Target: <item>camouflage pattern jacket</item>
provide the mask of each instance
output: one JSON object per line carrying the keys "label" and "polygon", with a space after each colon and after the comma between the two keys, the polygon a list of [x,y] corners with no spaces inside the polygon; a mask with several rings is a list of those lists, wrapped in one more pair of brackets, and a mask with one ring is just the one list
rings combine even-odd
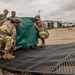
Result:
{"label": "camouflage pattern jacket", "polygon": [[6,20],[2,26],[0,26],[0,35],[7,36],[11,36],[13,38],[14,42],[13,48],[14,46],[15,48],[16,40],[16,28],[15,27],[10,21]]}
{"label": "camouflage pattern jacket", "polygon": [[3,15],[5,14],[0,14],[0,26],[3,25],[4,22],[7,18]]}
{"label": "camouflage pattern jacket", "polygon": [[36,23],[36,27],[38,31],[39,32],[44,31],[48,33],[45,23],[41,21],[40,23]]}

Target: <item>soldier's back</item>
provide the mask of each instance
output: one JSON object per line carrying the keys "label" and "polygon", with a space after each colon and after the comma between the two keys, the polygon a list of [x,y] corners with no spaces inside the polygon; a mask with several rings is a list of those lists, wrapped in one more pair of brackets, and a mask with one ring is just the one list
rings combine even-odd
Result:
{"label": "soldier's back", "polygon": [[11,33],[12,28],[15,28],[13,24],[11,24],[11,22],[7,20],[7,22],[6,20],[2,26],[0,26],[0,32],[4,33],[6,35],[10,35]]}
{"label": "soldier's back", "polygon": [[3,15],[5,14],[0,14],[0,26],[3,25],[4,21],[4,19],[5,19],[7,18]]}

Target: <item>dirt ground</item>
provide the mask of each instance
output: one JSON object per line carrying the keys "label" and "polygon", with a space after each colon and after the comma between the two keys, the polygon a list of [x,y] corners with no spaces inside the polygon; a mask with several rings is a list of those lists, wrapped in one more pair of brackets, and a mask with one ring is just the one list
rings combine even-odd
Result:
{"label": "dirt ground", "polygon": [[[64,44],[71,43],[75,42],[75,26],[72,30],[68,30],[68,28],[62,28],[54,29],[50,29],[48,30],[50,35],[48,39],[46,39],[46,45],[51,45],[60,44]],[[40,38],[39,40],[39,46],[41,43]],[[1,69],[0,71],[0,75],[2,75]],[[14,75],[12,74],[6,74],[9,75]]]}
{"label": "dirt ground", "polygon": [[[71,43],[75,42],[75,36],[74,38],[75,34],[75,27],[73,28],[71,29],[73,30],[68,30],[68,28],[64,28],[54,29],[50,29],[48,30],[50,35],[48,39],[46,39],[46,45],[51,45],[60,44],[64,44]],[[41,41],[39,41],[39,46],[41,43]],[[39,38],[39,40],[40,40],[40,39]]]}

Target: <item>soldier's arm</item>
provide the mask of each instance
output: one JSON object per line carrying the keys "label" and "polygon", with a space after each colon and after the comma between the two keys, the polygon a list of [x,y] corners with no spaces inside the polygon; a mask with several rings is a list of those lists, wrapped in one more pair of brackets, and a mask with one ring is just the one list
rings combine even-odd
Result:
{"label": "soldier's arm", "polygon": [[16,30],[14,26],[11,30],[11,37],[12,37],[14,41],[13,44],[13,48],[15,48],[16,44]]}
{"label": "soldier's arm", "polygon": [[34,25],[36,27],[39,32],[40,30],[40,29],[36,24],[35,22]]}
{"label": "soldier's arm", "polygon": [[42,21],[42,25],[45,31],[48,33],[46,26],[47,25],[43,22]]}
{"label": "soldier's arm", "polygon": [[2,26],[4,22],[0,21],[0,26]]}

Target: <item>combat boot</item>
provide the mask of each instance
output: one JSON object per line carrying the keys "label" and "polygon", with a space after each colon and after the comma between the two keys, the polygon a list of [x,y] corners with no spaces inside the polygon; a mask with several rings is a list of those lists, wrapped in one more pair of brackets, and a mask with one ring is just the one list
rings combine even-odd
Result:
{"label": "combat boot", "polygon": [[7,56],[7,60],[8,58],[10,60],[15,58],[15,56],[9,53]]}
{"label": "combat boot", "polygon": [[15,58],[15,56],[13,56],[13,55],[9,53],[5,53],[3,57],[5,59],[9,59],[10,60]]}
{"label": "combat boot", "polygon": [[45,46],[45,42],[44,44],[43,42],[41,46]]}
{"label": "combat boot", "polygon": [[7,59],[7,54],[9,53],[4,52],[3,58],[6,59]]}

